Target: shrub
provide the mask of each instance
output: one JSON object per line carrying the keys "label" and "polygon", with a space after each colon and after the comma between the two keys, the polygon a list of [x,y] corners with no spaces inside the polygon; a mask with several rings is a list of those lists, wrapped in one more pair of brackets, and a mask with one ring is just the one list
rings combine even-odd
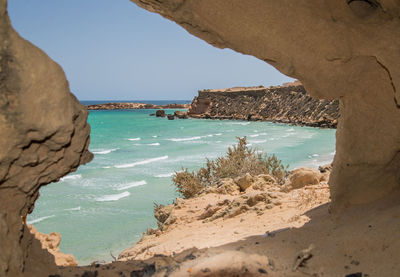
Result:
{"label": "shrub", "polygon": [[287,168],[275,155],[263,155],[257,152],[257,149],[251,148],[247,145],[246,137],[238,138],[238,143],[232,147],[228,147],[228,150],[225,156],[219,157],[215,160],[206,159],[206,165],[197,171],[189,172],[187,168],[180,172],[175,172],[172,180],[177,189],[178,192],[182,194],[184,198],[190,198],[194,196],[207,186],[216,183],[223,178],[235,178],[248,173],[254,176],[261,174],[272,174],[281,185],[288,173]]}

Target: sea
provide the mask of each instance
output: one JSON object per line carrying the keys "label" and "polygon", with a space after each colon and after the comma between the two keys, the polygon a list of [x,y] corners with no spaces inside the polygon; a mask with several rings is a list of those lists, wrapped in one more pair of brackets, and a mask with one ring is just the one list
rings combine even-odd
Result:
{"label": "sea", "polygon": [[[179,119],[171,120],[149,116],[157,110],[90,110],[88,120],[91,126],[91,141],[89,149],[94,155],[94,159],[86,165],[80,166],[78,170],[64,177],[60,181],[41,188],[33,213],[28,216],[28,223],[33,225],[41,232],[47,233],[56,232],[60,233],[62,238],[60,248],[62,252],[74,255],[81,266],[95,261],[100,262],[112,261],[112,255],[117,256],[123,250],[135,244],[147,229],[156,227],[153,211],[154,204],[170,204],[178,195],[170,179],[174,173],[186,168],[194,170],[204,165],[207,158],[214,159],[226,153],[228,147],[236,143],[238,137],[246,136],[249,145],[266,154],[274,154],[292,169],[302,166],[314,168],[332,161],[335,151],[335,130],[295,126],[266,122],[253,122],[229,120],[195,119]],[[141,102],[154,104],[191,103],[185,100],[146,101],[134,100],[117,102]],[[84,105],[106,103],[111,101],[82,101]],[[166,110],[168,114],[176,110]]]}

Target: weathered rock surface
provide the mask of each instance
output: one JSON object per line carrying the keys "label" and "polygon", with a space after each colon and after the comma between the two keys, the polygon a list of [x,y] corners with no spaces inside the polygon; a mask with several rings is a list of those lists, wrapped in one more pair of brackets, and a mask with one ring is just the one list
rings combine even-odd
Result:
{"label": "weathered rock surface", "polygon": [[87,112],[71,93],[63,70],[42,51],[18,35],[11,26],[6,9],[7,1],[0,0],[0,159],[0,276],[7,276],[14,277],[47,276],[58,272],[52,255],[42,248],[40,243],[30,232],[25,223],[25,219],[28,213],[32,212],[35,200],[39,197],[39,190],[41,186],[46,185],[75,170],[78,166],[91,160],[92,154],[88,151],[90,127],[87,123]]}
{"label": "weathered rock surface", "polygon": [[130,109],[185,109],[189,108],[190,104],[176,104],[158,105],[152,104],[140,103],[132,102],[134,103],[116,102],[112,102],[110,103],[100,104],[88,105],[85,107],[89,110],[109,110]]}
{"label": "weathered rock surface", "polygon": [[318,184],[322,181],[323,177],[323,175],[319,172],[310,168],[307,168],[304,167],[293,170],[288,177],[283,189],[284,190],[288,191],[289,190],[301,188],[308,185],[314,185]]}
{"label": "weathered rock surface", "polygon": [[230,48],[244,54],[252,55],[272,65],[285,74],[300,80],[309,94],[315,98],[328,99],[340,99],[340,117],[337,129],[337,146],[330,183],[332,196],[332,204],[337,210],[349,205],[365,203],[378,199],[400,187],[400,88],[400,68],[398,64],[400,57],[400,2],[395,0],[319,1],[301,0],[297,1],[251,0],[246,1],[234,0],[200,0],[130,0],[138,5],[152,12],[156,12],[180,25],[192,34],[219,48]]}
{"label": "weathered rock surface", "polygon": [[65,254],[60,252],[59,245],[61,241],[61,236],[59,233],[53,232],[49,234],[39,233],[36,228],[32,225],[27,225],[29,230],[35,237],[37,239],[41,242],[42,248],[47,250],[51,254],[54,256],[55,262],[57,266],[77,266],[78,264],[73,255],[69,254]]}
{"label": "weathered rock surface", "polygon": [[269,121],[316,127],[336,128],[339,115],[339,104],[338,100],[321,100],[315,99],[308,95],[301,83],[297,82],[285,84],[281,86],[269,87],[241,87],[217,90],[201,90],[194,99],[188,112],[189,116],[196,118],[229,119],[234,119],[254,121]]}

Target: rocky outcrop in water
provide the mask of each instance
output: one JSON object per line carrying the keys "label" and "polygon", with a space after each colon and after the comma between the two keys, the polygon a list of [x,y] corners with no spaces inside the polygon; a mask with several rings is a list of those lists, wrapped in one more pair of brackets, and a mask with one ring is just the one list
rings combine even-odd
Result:
{"label": "rocky outcrop in water", "polygon": [[308,95],[304,88],[299,81],[281,86],[269,87],[238,87],[229,89],[213,90],[202,90],[198,92],[198,96],[194,99],[188,112],[189,116],[197,118],[228,119],[234,119],[254,121],[269,121],[317,127],[336,128],[339,115],[339,100],[323,100],[315,99]]}

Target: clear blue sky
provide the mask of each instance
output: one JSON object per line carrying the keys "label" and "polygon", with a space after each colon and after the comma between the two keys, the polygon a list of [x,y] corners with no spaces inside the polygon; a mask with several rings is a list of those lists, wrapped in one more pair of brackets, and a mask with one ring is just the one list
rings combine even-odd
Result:
{"label": "clear blue sky", "polygon": [[188,33],[178,25],[159,16],[141,9],[127,0],[9,0],[9,13],[14,27],[22,36],[41,48],[64,68],[73,93],[81,100],[133,100],[192,99],[198,89],[261,85],[277,85],[291,80],[267,64],[250,56],[243,55],[228,49],[221,50],[213,47]]}

